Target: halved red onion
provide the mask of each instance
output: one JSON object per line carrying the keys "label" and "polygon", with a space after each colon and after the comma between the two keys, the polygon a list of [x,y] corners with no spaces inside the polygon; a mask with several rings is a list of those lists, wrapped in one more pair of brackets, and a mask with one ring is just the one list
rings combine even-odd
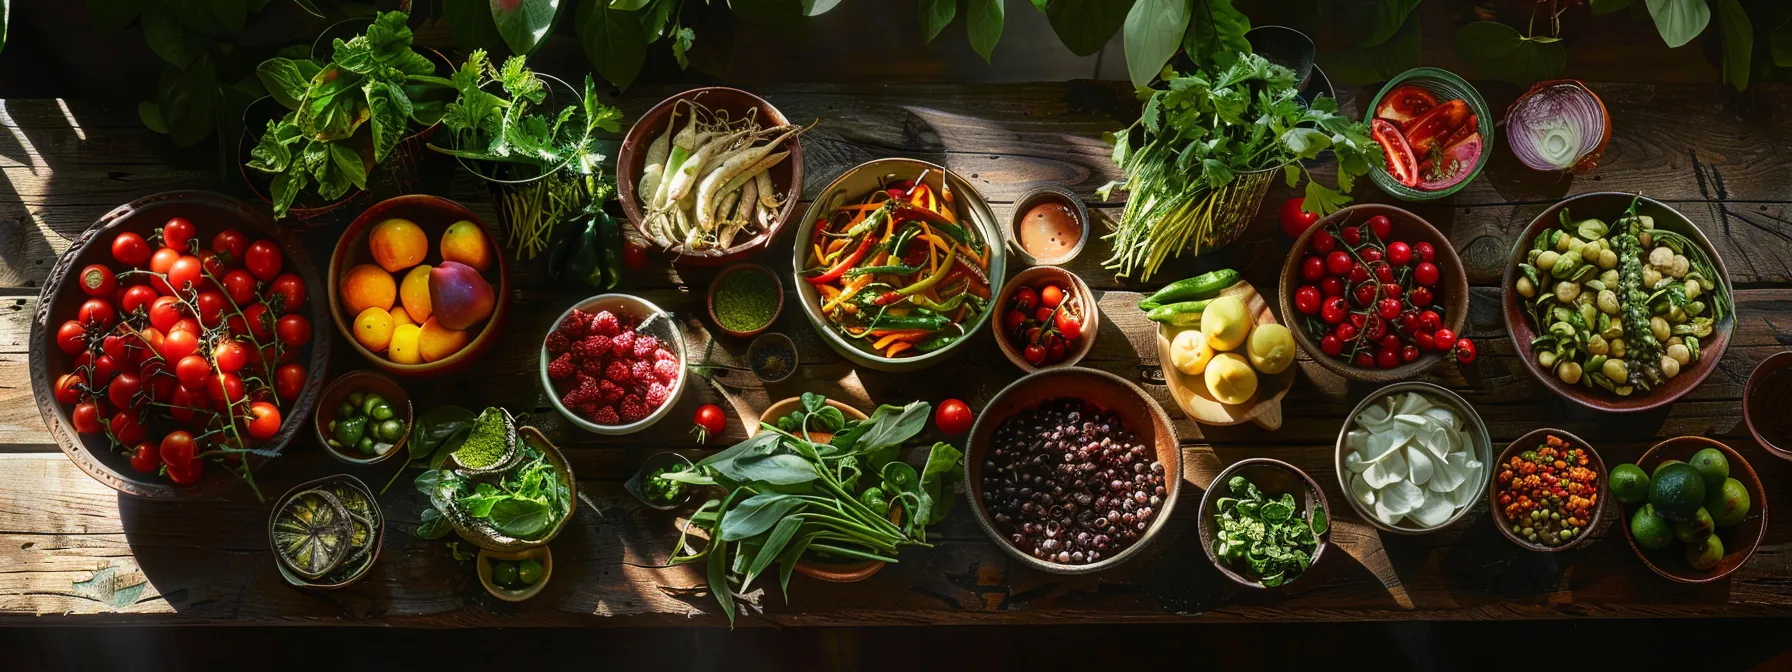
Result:
{"label": "halved red onion", "polygon": [[1508,142],[1516,157],[1527,166],[1540,171],[1571,171],[1582,174],[1593,169],[1609,140],[1611,132],[1610,120],[1603,102],[1582,82],[1575,80],[1552,80],[1535,84],[1508,108],[1505,123]]}

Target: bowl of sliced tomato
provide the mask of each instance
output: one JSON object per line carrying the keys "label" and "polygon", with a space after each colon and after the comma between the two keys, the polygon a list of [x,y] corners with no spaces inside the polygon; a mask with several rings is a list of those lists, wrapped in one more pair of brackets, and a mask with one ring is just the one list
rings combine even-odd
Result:
{"label": "bowl of sliced tomato", "polygon": [[1494,120],[1482,97],[1467,81],[1448,71],[1425,66],[1406,71],[1388,82],[1368,107],[1372,138],[1383,150],[1386,163],[1369,173],[1371,178],[1384,192],[1406,201],[1434,200],[1454,193],[1473,180],[1486,164],[1494,137]]}

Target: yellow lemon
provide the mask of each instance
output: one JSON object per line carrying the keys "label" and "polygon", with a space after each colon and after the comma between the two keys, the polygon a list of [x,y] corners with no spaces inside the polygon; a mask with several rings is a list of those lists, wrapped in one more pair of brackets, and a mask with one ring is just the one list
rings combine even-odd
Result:
{"label": "yellow lemon", "polygon": [[1211,394],[1222,403],[1233,404],[1243,404],[1255,395],[1258,384],[1256,374],[1244,357],[1235,353],[1223,353],[1216,356],[1208,365],[1204,374],[1206,383]]}
{"label": "yellow lemon", "polygon": [[390,339],[388,356],[391,361],[401,364],[417,364],[422,362],[419,346],[421,327],[414,324],[405,324],[395,327]]}
{"label": "yellow lemon", "polygon": [[1201,328],[1214,350],[1224,352],[1235,350],[1243,344],[1250,329],[1251,323],[1244,302],[1235,296],[1222,296],[1211,301],[1202,312]]}
{"label": "yellow lemon", "polygon": [[1186,375],[1198,375],[1203,373],[1215,354],[1204,333],[1198,329],[1187,329],[1178,333],[1172,341],[1170,352],[1172,365]]}
{"label": "yellow lemon", "polygon": [[1259,372],[1269,375],[1279,374],[1290,365],[1294,356],[1295,346],[1290,330],[1285,326],[1278,324],[1264,324],[1252,330],[1247,343],[1247,354],[1251,363]]}

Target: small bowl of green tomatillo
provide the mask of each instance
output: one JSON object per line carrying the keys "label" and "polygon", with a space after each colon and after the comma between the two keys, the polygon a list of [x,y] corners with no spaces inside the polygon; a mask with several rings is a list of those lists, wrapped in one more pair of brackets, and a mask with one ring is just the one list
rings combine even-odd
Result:
{"label": "small bowl of green tomatillo", "polygon": [[323,390],[314,419],[314,426],[319,440],[336,459],[352,464],[378,464],[401,452],[412,424],[413,410],[408,394],[393,379],[372,371],[358,370],[339,377]]}
{"label": "small bowl of green tomatillo", "polygon": [[784,303],[784,289],[780,279],[767,267],[755,264],[733,265],[716,277],[709,286],[706,302],[710,320],[724,333],[737,338],[751,338],[763,332],[773,324],[781,313]]}

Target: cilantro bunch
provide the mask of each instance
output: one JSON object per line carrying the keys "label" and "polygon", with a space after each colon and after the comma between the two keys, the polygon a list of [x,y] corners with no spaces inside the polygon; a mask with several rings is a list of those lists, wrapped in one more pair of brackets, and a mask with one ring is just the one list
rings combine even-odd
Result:
{"label": "cilantro bunch", "polygon": [[557,110],[542,110],[549,93],[547,82],[527,67],[524,56],[511,56],[500,66],[493,66],[484,50],[474,50],[450,79],[458,94],[457,99],[447,105],[442,120],[452,142],[452,147],[430,146],[433,150],[472,161],[495,163],[484,176],[493,179],[527,179],[570,167],[575,174],[588,175],[598,172],[605,157],[596,147],[600,131],[620,132],[621,112],[598,101],[594,80],[587,74],[583,96]]}
{"label": "cilantro bunch", "polygon": [[1234,475],[1226,484],[1234,497],[1222,497],[1217,501],[1214,519],[1218,531],[1213,542],[1213,554],[1222,561],[1247,567],[1265,587],[1277,587],[1295,579],[1309,567],[1320,536],[1330,527],[1323,509],[1312,511],[1311,520],[1300,515],[1298,506],[1292,494],[1284,493],[1280,499],[1269,500],[1248,479]]}
{"label": "cilantro bunch", "polygon": [[[1198,254],[1203,246],[1225,241],[1249,222],[1278,168],[1292,188],[1306,177],[1306,208],[1324,215],[1346,204],[1355,180],[1383,158],[1367,124],[1339,115],[1336,100],[1321,96],[1308,105],[1298,98],[1293,72],[1252,53],[1214,59],[1187,75],[1165,69],[1165,88],[1140,90],[1145,102],[1140,119],[1114,136],[1113,161],[1124,170],[1125,180],[1105,185],[1098,193],[1105,201],[1116,188],[1130,193],[1118,227],[1108,235],[1115,252],[1104,264],[1124,278],[1137,272],[1141,280],[1148,279],[1165,257],[1188,246]],[[1337,190],[1317,182],[1300,160],[1314,158],[1329,148],[1338,158]]]}

